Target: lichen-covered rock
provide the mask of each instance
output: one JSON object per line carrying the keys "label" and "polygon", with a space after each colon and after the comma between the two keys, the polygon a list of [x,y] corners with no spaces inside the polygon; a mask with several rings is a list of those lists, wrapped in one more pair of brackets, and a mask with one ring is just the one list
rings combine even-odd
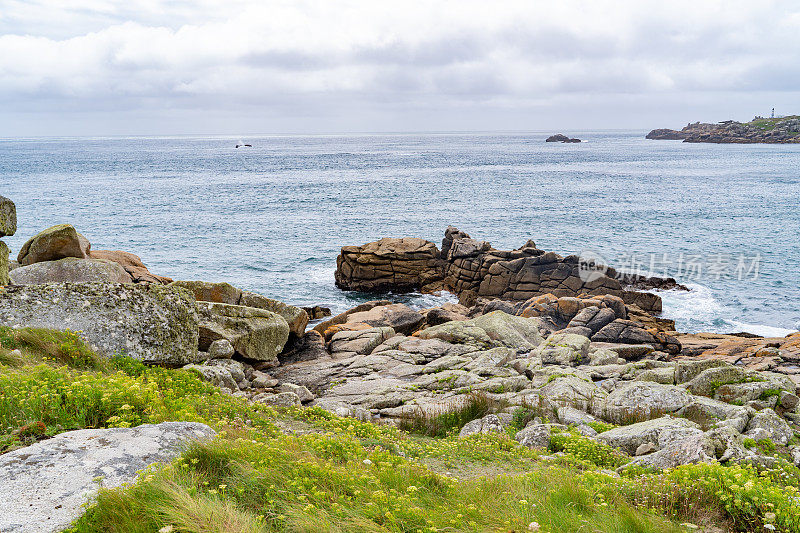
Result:
{"label": "lichen-covered rock", "polygon": [[601,407],[601,418],[620,424],[647,420],[660,417],[666,414],[675,412],[690,403],[692,396],[684,389],[676,386],[659,384],[660,383],[635,381],[618,387],[607,396]]}
{"label": "lichen-covered rock", "polygon": [[647,467],[657,470],[672,468],[681,465],[703,463],[716,463],[716,449],[712,440],[702,433],[696,433],[674,441],[670,443],[664,448],[653,453],[634,458],[630,464]]}
{"label": "lichen-covered rock", "polygon": [[14,202],[0,194],[0,237],[8,236],[12,236],[16,233],[17,225],[16,208]]}
{"label": "lichen-covered rock", "polygon": [[696,396],[691,399],[691,402],[681,409],[678,414],[699,424],[705,429],[723,422],[739,432],[743,431],[748,422],[750,417],[751,409],[741,406],[736,406],[717,400],[701,396]]}
{"label": "lichen-covered rock", "polygon": [[100,487],[113,488],[136,481],[138,472],[152,464],[172,460],[189,441],[210,439],[215,432],[207,425],[191,422],[166,422],[155,425],[142,425],[132,428],[90,429],[67,432],[0,456],[0,502],[0,531],[12,533],[42,533],[62,531],[74,520],[85,512],[85,504],[92,501]]}
{"label": "lichen-covered rock", "polygon": [[377,347],[389,338],[393,337],[395,333],[393,329],[389,327],[379,327],[356,331],[341,331],[337,333],[332,337],[329,348],[332,353],[339,352],[349,352],[355,354],[365,355],[369,354]]}
{"label": "lichen-covered rock", "polygon": [[592,382],[573,375],[565,375],[559,376],[556,374],[539,390],[542,397],[555,407],[571,406],[584,411],[588,411],[594,406],[601,404],[606,395],[605,391],[599,388]]}
{"label": "lichen-covered rock", "polygon": [[460,431],[459,437],[466,437],[475,434],[500,433],[504,432],[504,427],[500,418],[496,414],[491,414],[479,419],[473,420],[464,425]]}
{"label": "lichen-covered rock", "polygon": [[543,341],[539,329],[540,322],[538,319],[513,316],[501,311],[495,311],[467,321],[453,321],[425,329],[418,334],[421,339],[430,339],[437,338],[447,342],[470,345],[482,348],[487,348],[504,346],[521,350],[531,350],[535,348]]}
{"label": "lichen-covered rock", "polygon": [[715,394],[718,388],[723,385],[759,381],[765,381],[757,373],[751,370],[730,365],[708,368],[702,371],[687,383],[687,388],[692,394],[711,397]]}
{"label": "lichen-covered rock", "polygon": [[206,351],[212,342],[219,339],[226,339],[231,342],[236,352],[247,358],[278,364],[277,356],[286,344],[289,334],[288,325],[283,317],[270,311],[243,306],[203,301],[197,301],[200,320],[199,327],[199,347]]}
{"label": "lichen-covered rock", "polygon": [[410,334],[419,327],[425,318],[422,314],[414,310],[403,304],[391,304],[389,305],[377,306],[369,310],[353,313],[348,316],[346,322],[361,322],[373,327],[382,327],[387,326],[393,328],[395,332],[406,335]]}
{"label": "lichen-covered rock", "polygon": [[219,339],[214,341],[209,345],[208,352],[210,359],[230,359],[235,353],[234,347],[228,339]]}
{"label": "lichen-covered rock", "polygon": [[147,362],[176,366],[198,361],[198,317],[196,304],[190,294],[183,289],[152,285],[100,283],[60,283],[52,284],[7,287],[0,291],[0,324],[11,326],[48,328],[60,330],[68,329],[79,332],[93,349],[103,356],[122,354]]}
{"label": "lichen-covered rock", "polygon": [[291,383],[283,383],[277,389],[279,393],[287,392],[295,394],[303,404],[314,400],[316,396],[312,393],[304,386]]}
{"label": "lichen-covered rock", "polygon": [[132,283],[132,278],[121,266],[115,262],[97,259],[82,259],[69,257],[63,259],[39,262],[17,268],[10,273],[11,282],[16,285],[26,285],[69,282],[74,283],[95,282]]}
{"label": "lichen-covered rock", "polygon": [[51,261],[68,257],[75,257],[84,259],[89,257],[91,245],[85,237],[76,231],[71,224],[60,224],[44,230],[24,243],[18,255],[18,262],[23,266],[43,261]]}
{"label": "lichen-covered rock", "polygon": [[756,440],[767,438],[776,444],[785,446],[794,435],[794,433],[785,421],[771,409],[767,408],[756,413],[750,420],[744,434]]}
{"label": "lichen-covered rock", "polygon": [[9,256],[9,250],[7,246],[4,242],[0,241],[0,286],[8,285],[10,282],[9,271],[10,273]]}
{"label": "lichen-covered rock", "polygon": [[542,448],[546,449],[549,445],[551,436],[554,431],[566,431],[567,427],[560,424],[542,424],[530,423],[516,434],[515,438],[520,444],[529,448]]}
{"label": "lichen-covered rock", "polygon": [[588,362],[588,352],[590,344],[590,339],[584,336],[566,333],[553,333],[537,348],[536,353],[541,359],[543,364],[574,365],[578,365]]}
{"label": "lichen-covered rock", "polygon": [[197,372],[206,381],[219,388],[232,392],[239,390],[237,383],[228,369],[218,366],[211,366],[204,364],[191,364],[183,367],[186,370],[192,370]]}
{"label": "lichen-covered rock", "polygon": [[597,436],[598,440],[621,450],[630,455],[634,455],[638,447],[645,443],[652,443],[659,448],[664,448],[673,442],[681,440],[686,437],[692,435],[703,434],[699,426],[700,425],[685,419],[667,416],[616,428],[601,433]]}

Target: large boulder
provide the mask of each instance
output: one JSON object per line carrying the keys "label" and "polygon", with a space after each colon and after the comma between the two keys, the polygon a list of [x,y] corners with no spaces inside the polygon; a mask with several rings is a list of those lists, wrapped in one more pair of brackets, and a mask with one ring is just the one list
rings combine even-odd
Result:
{"label": "large boulder", "polygon": [[534,350],[542,341],[542,337],[539,331],[540,319],[513,316],[501,311],[494,311],[485,315],[465,321],[453,321],[425,329],[418,334],[421,339],[430,339],[437,338],[447,342],[488,348],[504,346],[521,350]]}
{"label": "large boulder", "polygon": [[201,350],[207,350],[211,343],[219,339],[227,339],[238,353],[247,358],[278,364],[277,354],[281,352],[288,339],[289,329],[287,322],[279,315],[270,311],[237,305],[202,301],[197,303],[200,318],[199,329],[199,346]]}
{"label": "large boulder", "polygon": [[699,424],[685,419],[667,416],[616,428],[600,433],[596,439],[633,456],[638,447],[646,443],[650,443],[661,449],[688,436],[702,434]]}
{"label": "large boulder", "polygon": [[535,353],[540,356],[543,364],[554,364],[572,366],[585,363],[589,361],[588,353],[590,342],[589,338],[581,335],[566,333],[554,333],[549,336],[537,349]]}
{"label": "large boulder", "polygon": [[118,263],[97,259],[82,259],[71,257],[62,259],[35,263],[15,269],[10,274],[11,282],[16,285],[32,285],[50,283],[60,283],[67,282],[74,283],[95,282],[132,283],[132,278]]}
{"label": "large boulder", "polygon": [[354,290],[366,292],[382,292],[386,291],[407,292],[419,289],[426,284],[440,280],[442,276],[439,250],[432,242],[417,238],[385,238],[360,246],[344,246],[337,258],[337,268],[335,274],[336,286],[344,290]]}
{"label": "large boulder", "polygon": [[767,408],[756,413],[749,421],[745,435],[757,440],[766,438],[779,445],[785,446],[794,435],[794,433],[788,424],[778,415],[771,409]]}
{"label": "large boulder", "polygon": [[97,259],[112,261],[120,265],[131,277],[133,282],[138,283],[155,283],[166,284],[172,281],[170,278],[153,274],[148,269],[144,264],[139,256],[128,252],[121,251],[99,250],[90,250],[90,258]]}
{"label": "large boulder", "polygon": [[188,292],[181,289],[155,285],[118,284],[110,283],[60,283],[39,285],[13,286],[0,290],[0,323],[8,326],[33,327],[79,331],[93,349],[103,356],[122,354],[147,362],[176,366],[198,361],[198,317],[196,304]]}
{"label": "large boulder", "polygon": [[395,335],[394,329],[387,327],[377,327],[354,331],[341,331],[332,336],[330,343],[329,348],[332,353],[340,352],[363,355],[367,355],[384,342]]}
{"label": "large boulder", "polygon": [[499,417],[494,414],[489,414],[482,418],[473,420],[463,426],[459,433],[459,437],[466,437],[475,434],[502,433],[504,431],[504,427]]}
{"label": "large boulder", "polygon": [[600,417],[618,424],[622,424],[647,420],[660,417],[665,414],[674,413],[690,403],[692,399],[692,395],[682,388],[676,386],[644,381],[635,381],[630,383],[619,386],[606,397],[601,407]]}
{"label": "large boulder", "polygon": [[214,430],[203,424],[192,422],[165,422],[155,425],[142,425],[132,428],[90,429],[67,432],[0,456],[0,502],[0,531],[7,533],[41,533],[62,531],[85,512],[85,505],[93,500],[100,487],[113,488],[136,481],[139,472],[154,463],[171,461],[192,440],[207,440],[215,434]]}
{"label": "large boulder", "polygon": [[16,208],[14,202],[0,194],[0,237],[8,236],[12,236],[16,233],[17,225]]}
{"label": "large boulder", "polygon": [[24,243],[18,255],[18,262],[23,266],[44,261],[51,261],[68,257],[85,258],[89,257],[91,245],[85,237],[76,231],[71,224],[60,224],[44,230]]}
{"label": "large boulder", "polygon": [[409,335],[420,326],[425,318],[423,315],[415,311],[403,304],[391,304],[389,305],[377,306],[369,310],[352,313],[348,316],[346,322],[364,323],[374,327],[382,327],[386,326],[391,327],[399,334]]}
{"label": "large boulder", "polygon": [[282,316],[289,326],[290,332],[297,337],[301,337],[304,333],[309,320],[308,314],[301,308],[272,299],[253,292],[240,290],[228,283],[222,282],[188,281],[173,281],[171,285],[185,288],[193,293],[197,301],[235,305],[255,308],[272,312]]}

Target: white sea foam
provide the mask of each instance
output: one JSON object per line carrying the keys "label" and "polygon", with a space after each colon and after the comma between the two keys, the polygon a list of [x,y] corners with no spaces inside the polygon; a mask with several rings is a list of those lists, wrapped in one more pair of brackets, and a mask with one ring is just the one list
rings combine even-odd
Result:
{"label": "white sea foam", "polygon": [[671,290],[667,291],[653,291],[661,296],[663,304],[663,311],[662,316],[676,321],[676,327],[679,331],[694,332],[702,331],[720,333],[746,332],[762,336],[775,337],[788,335],[795,330],[767,325],[746,323],[732,317],[737,314],[716,299],[711,289],[702,285],[693,283],[687,283],[688,291]]}

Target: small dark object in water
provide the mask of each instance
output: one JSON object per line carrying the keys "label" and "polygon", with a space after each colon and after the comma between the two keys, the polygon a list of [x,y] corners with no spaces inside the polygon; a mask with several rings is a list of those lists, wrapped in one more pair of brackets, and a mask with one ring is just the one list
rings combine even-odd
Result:
{"label": "small dark object in water", "polygon": [[252,145],[250,144],[238,144],[234,147],[238,148],[241,147],[252,147]]}

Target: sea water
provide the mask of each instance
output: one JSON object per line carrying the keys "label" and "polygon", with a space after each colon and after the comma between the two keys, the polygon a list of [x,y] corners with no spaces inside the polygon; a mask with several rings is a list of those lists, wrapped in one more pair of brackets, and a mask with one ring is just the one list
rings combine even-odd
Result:
{"label": "sea water", "polygon": [[[16,201],[19,222],[16,236],[5,238],[15,256],[24,240],[52,224],[71,223],[91,241],[93,248],[126,250],[141,256],[152,272],[180,279],[223,281],[298,305],[325,305],[338,312],[376,295],[341,292],[334,285],[335,260],[341,246],[360,244],[386,236],[418,236],[439,243],[448,224],[502,249],[515,248],[532,238],[543,249],[565,254],[593,253],[620,268],[655,275],[672,275],[692,288],[691,292],[663,292],[664,316],[676,319],[679,331],[744,331],[779,336],[800,328],[800,145],[717,145],[645,140],[644,132],[564,131],[587,141],[579,144],[544,143],[547,133],[404,134],[246,137],[249,148],[234,148],[240,137],[137,137],[0,139],[0,193]],[[431,306],[453,297],[407,295],[403,300],[416,307]]]}

